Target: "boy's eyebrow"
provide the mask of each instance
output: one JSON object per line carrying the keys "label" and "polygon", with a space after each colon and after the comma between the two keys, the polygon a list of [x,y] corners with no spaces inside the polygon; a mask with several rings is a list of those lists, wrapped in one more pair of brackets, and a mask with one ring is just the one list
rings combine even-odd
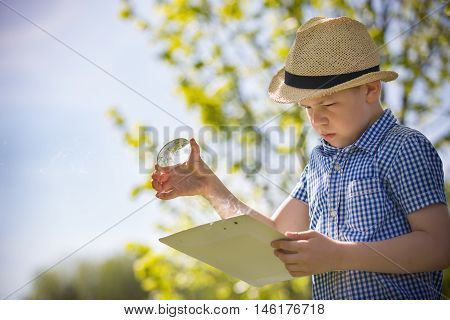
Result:
{"label": "boy's eyebrow", "polygon": [[[319,105],[323,105],[325,101],[326,102],[328,100],[325,99],[321,101],[317,104]],[[307,107],[309,106],[302,103],[300,103],[301,106]]]}

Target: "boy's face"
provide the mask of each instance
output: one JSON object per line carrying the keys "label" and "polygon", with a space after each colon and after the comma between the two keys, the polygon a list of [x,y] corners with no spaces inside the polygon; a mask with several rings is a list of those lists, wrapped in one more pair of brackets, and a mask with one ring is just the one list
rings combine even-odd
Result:
{"label": "boy's face", "polygon": [[328,96],[319,98],[302,100],[299,104],[305,108],[311,124],[315,131],[331,145],[338,148],[346,147],[356,141],[362,134],[382,113],[382,108],[379,104],[379,96],[381,84],[374,83],[344,90]]}

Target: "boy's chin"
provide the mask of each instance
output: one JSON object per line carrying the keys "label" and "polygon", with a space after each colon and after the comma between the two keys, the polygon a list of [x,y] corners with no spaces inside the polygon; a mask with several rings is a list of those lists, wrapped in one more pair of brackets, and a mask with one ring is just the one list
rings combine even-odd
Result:
{"label": "boy's chin", "polygon": [[336,135],[331,139],[325,139],[325,142],[326,140],[328,144],[336,148],[344,148],[352,144],[353,142],[346,141],[341,139]]}

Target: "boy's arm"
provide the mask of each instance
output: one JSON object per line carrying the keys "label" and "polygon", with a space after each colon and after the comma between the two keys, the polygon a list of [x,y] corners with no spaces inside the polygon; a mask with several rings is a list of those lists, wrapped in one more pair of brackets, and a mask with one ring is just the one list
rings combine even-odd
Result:
{"label": "boy's arm", "polygon": [[[155,170],[152,174],[152,186],[157,192],[155,196],[160,199],[164,200],[168,200],[183,196],[189,196],[200,195],[207,199],[222,219],[226,219],[238,215],[246,214],[253,217],[258,220],[283,233],[288,230],[301,231],[307,230],[309,226],[308,206],[304,203],[292,197],[288,197],[277,210],[272,219],[254,210],[243,203],[232,194],[201,158],[200,153],[200,148],[193,137],[190,141],[191,149],[191,155],[186,163],[170,167],[161,167],[155,164]],[[305,173],[301,176],[305,179]]]}
{"label": "boy's arm", "polygon": [[217,176],[213,175],[208,183],[208,188],[204,191],[203,195],[210,203],[222,219],[225,219],[236,215],[247,214],[279,231],[284,234],[287,231],[304,231],[309,229],[309,224],[308,205],[303,202],[292,197],[288,196],[275,212],[271,218],[264,215],[251,208],[242,202],[233,195],[220,180]]}
{"label": "boy's arm", "polygon": [[287,236],[298,241],[276,240],[272,242],[274,253],[285,265],[290,274],[297,277],[337,270],[357,270],[386,273],[410,273],[440,270],[450,267],[450,219],[447,207],[442,203],[431,205],[409,214],[410,223],[413,231],[401,236],[378,242],[346,242],[332,239],[314,230],[303,232],[287,232]]}
{"label": "boy's arm", "polygon": [[293,231],[299,232],[309,230],[310,221],[309,216],[309,206],[305,203],[291,196],[288,196],[275,212],[271,219],[275,222],[276,228],[279,231],[284,234],[285,232],[295,230]]}
{"label": "boy's arm", "polygon": [[342,270],[351,269],[375,272],[392,273],[409,273],[440,270],[447,268],[450,264],[450,218],[447,206],[441,203],[437,203],[426,207],[408,215],[408,220],[412,230],[410,233],[401,236],[378,242],[339,242],[338,257],[338,269]]}

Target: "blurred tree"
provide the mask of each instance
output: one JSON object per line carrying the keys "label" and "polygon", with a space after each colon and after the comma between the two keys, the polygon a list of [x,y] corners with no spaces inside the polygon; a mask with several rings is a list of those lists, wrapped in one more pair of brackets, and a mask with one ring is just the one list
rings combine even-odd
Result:
{"label": "blurred tree", "polygon": [[153,251],[147,246],[140,244],[130,243],[128,249],[136,254],[135,271],[137,279],[141,281],[142,288],[150,293],[150,299],[257,299],[311,299],[309,278],[306,277],[257,288],[249,285],[205,264],[179,254],[159,254]]}
{"label": "blurred tree", "polygon": [[28,299],[48,300],[50,299],[63,300],[68,299],[73,300],[90,299],[88,300],[103,299],[121,300],[132,299],[146,299],[148,295],[145,291],[141,289],[139,284],[135,279],[133,267],[133,259],[128,256],[117,256],[108,259],[102,262],[84,262],[79,264],[71,271],[67,270],[64,272],[51,271],[44,274],[33,283],[33,287]]}
{"label": "blurred tree", "polygon": [[[271,78],[283,64],[300,24],[315,15],[334,16],[346,15],[357,19],[367,25],[370,33],[378,46],[381,56],[381,68],[396,70],[401,75],[394,85],[383,86],[382,99],[392,92],[393,99],[390,106],[402,123],[414,127],[435,125],[429,118],[433,114],[449,117],[448,104],[443,105],[440,96],[448,83],[448,23],[449,7],[446,1],[394,1],[384,0],[346,1],[342,0],[326,1],[280,0],[248,1],[227,0],[223,1],[205,0],[156,0],[150,1],[151,11],[140,10],[129,1],[120,1],[119,15],[147,34],[161,61],[173,67],[173,71],[177,76],[176,91],[184,98],[189,111],[198,114],[202,124],[210,126],[220,134],[222,144],[234,138],[229,129],[233,126],[244,128],[237,139],[240,145],[258,147],[263,146],[272,156],[289,155],[298,157],[298,172],[308,162],[309,129],[305,114],[295,106],[282,106],[272,103],[267,96],[267,88]],[[242,199],[266,212],[272,212],[292,188],[297,178],[289,169],[274,175],[268,174],[268,167],[254,152],[235,156],[229,169],[240,181],[245,178],[251,190]],[[133,147],[139,147],[139,135],[131,133],[124,124],[123,118],[116,109],[111,109],[111,115],[116,123],[123,131],[126,142]],[[282,130],[295,129],[295,139],[290,139],[288,145],[281,145],[270,138],[270,127],[276,127]],[[150,273],[136,273],[143,284],[158,276],[149,271],[157,260],[147,259],[145,254],[138,261],[147,261],[143,269]],[[449,121],[433,142],[438,149],[447,148],[450,140]],[[147,179],[132,191],[133,197],[152,187]],[[144,285],[144,290],[164,292],[163,281],[157,284]],[[182,290],[170,293],[175,297],[186,297],[190,294]],[[147,139],[151,150],[156,150],[156,142]],[[216,273],[217,285],[226,278]],[[288,292],[291,284],[279,284]],[[179,215],[191,213],[179,208]],[[260,168],[255,174],[250,168]]]}

